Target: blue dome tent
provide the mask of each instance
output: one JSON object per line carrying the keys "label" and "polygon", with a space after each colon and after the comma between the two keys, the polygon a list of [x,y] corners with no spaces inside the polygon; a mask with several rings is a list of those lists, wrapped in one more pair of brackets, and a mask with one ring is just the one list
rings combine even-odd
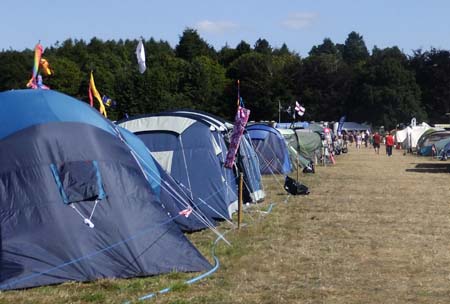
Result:
{"label": "blue dome tent", "polygon": [[288,148],[283,137],[278,130],[270,126],[263,124],[254,124],[247,127],[247,132],[248,132],[259,158],[261,174],[287,174],[293,170],[288,152]]}
{"label": "blue dome tent", "polygon": [[[0,290],[25,288],[71,281],[89,281],[101,278],[124,278],[153,275],[175,271],[201,271],[211,268],[210,264],[187,239],[162,201],[164,188],[161,183],[163,177],[157,178],[157,167],[151,168],[151,161],[146,161],[147,170],[152,170],[154,176],[146,178],[136,156],[139,152],[135,151],[121,138],[115,126],[86,104],[68,96],[54,91],[34,90],[18,90],[0,93],[0,103],[2,107],[0,114],[0,204]],[[148,185],[151,179],[154,186]]]}
{"label": "blue dome tent", "polygon": [[117,123],[135,134],[145,143],[152,155],[164,169],[168,173],[191,193],[194,200],[204,203],[196,205],[208,218],[219,219],[231,219],[232,214],[237,210],[237,187],[236,178],[232,170],[223,167],[227,149],[220,130],[201,119],[191,116],[185,116],[175,113],[162,113],[160,114],[134,117]]}

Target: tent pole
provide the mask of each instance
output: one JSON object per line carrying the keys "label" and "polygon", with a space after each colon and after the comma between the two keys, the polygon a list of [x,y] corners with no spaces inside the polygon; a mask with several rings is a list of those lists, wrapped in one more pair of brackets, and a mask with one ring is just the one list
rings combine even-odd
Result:
{"label": "tent pole", "polygon": [[238,229],[240,229],[241,224],[242,220],[242,216],[243,198],[243,174],[241,171],[239,174],[239,189],[238,208]]}
{"label": "tent pole", "polygon": [[278,111],[278,123],[281,123],[281,105],[279,100]]}

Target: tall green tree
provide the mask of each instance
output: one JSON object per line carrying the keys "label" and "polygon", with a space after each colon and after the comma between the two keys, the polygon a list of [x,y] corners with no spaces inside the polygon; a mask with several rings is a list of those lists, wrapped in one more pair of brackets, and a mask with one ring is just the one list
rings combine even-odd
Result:
{"label": "tall green tree", "polygon": [[343,50],[342,55],[345,62],[350,65],[357,65],[364,62],[368,60],[369,56],[369,53],[366,46],[362,36],[357,33],[353,31],[348,36],[343,46]]}
{"label": "tall green tree", "polygon": [[353,94],[353,98],[347,108],[350,117],[358,121],[367,121],[379,126],[383,126],[388,129],[394,128],[397,124],[402,123],[409,122],[414,115],[419,121],[426,119],[426,114],[421,102],[421,91],[415,80],[415,74],[407,68],[408,59],[397,47],[387,48],[382,50],[375,47],[373,51],[372,57],[359,77],[355,92]]}
{"label": "tall green tree", "polygon": [[[241,95],[252,112],[252,120],[278,119],[278,103],[286,106],[298,100],[308,108],[304,118],[308,120],[334,120],[345,113],[350,120],[364,121],[389,127],[401,122],[408,122],[412,115],[421,120],[430,117],[432,123],[447,121],[446,113],[450,113],[450,51],[432,49],[426,52],[418,51],[409,58],[396,47],[383,49],[374,48],[372,54],[368,52],[362,35],[355,32],[350,33],[344,43],[336,44],[326,37],[321,44],[312,47],[308,57],[302,59],[284,44],[279,48],[272,49],[268,41],[262,38],[258,39],[253,47],[243,40],[233,48],[226,45],[218,53],[193,29],[186,28],[180,37],[179,44],[173,49],[168,42],[143,39],[146,52],[147,70],[143,75],[138,72],[135,50],[138,40],[102,40],[96,37],[89,41],[68,39],[46,48],[44,54],[55,71],[53,76],[44,78],[44,82],[52,88],[66,93],[87,102],[87,91],[90,71],[93,70],[99,92],[116,100],[119,105],[117,110],[109,109],[110,118],[116,119],[125,114],[137,114],[189,107],[209,111],[232,120],[235,112],[236,92],[236,80],[241,79]],[[3,90],[24,88],[30,76],[33,63],[33,50],[20,51],[0,51],[0,86]]]}
{"label": "tall green tree", "polygon": [[343,106],[349,94],[349,88],[351,85],[351,79],[347,65],[342,59],[342,55],[338,48],[330,39],[326,38],[321,45],[315,46],[311,49],[310,54],[303,62],[303,69],[298,80],[297,94],[302,97],[302,101],[307,110],[305,114],[305,119],[310,120],[322,120],[329,121],[336,120],[343,114]]}
{"label": "tall green tree", "polygon": [[243,41],[241,41],[236,47],[237,52],[238,50],[239,56],[240,56],[251,52],[252,51],[251,47],[247,42]]}
{"label": "tall green tree", "polygon": [[284,42],[281,47],[273,50],[273,55],[277,56],[281,56],[290,55],[291,53],[288,47]]}
{"label": "tall green tree", "polygon": [[80,97],[79,95],[81,84],[84,79],[83,78],[87,76],[82,73],[77,63],[65,57],[51,56],[47,58],[53,70],[53,74],[47,78],[45,83],[53,90],[57,90],[71,96]]}
{"label": "tall green tree", "polygon": [[0,52],[0,91],[8,90],[13,89],[22,89],[26,88],[26,85],[31,76],[33,65],[33,53],[30,49],[22,52],[14,51],[8,51]]}
{"label": "tall green tree", "polygon": [[273,61],[273,78],[272,83],[273,99],[281,106],[280,113],[280,118],[284,121],[291,121],[291,116],[285,110],[290,106],[294,106],[296,100],[299,100],[300,94],[296,94],[297,80],[297,76],[303,72],[303,65],[300,56],[284,51],[281,52],[274,52],[274,54],[279,54],[272,57]]}
{"label": "tall green tree", "polygon": [[431,50],[424,52],[420,50],[415,51],[410,61],[410,64],[416,75],[417,82],[421,89],[423,104],[431,123],[447,123],[449,120],[447,113],[450,113],[450,52],[446,50],[440,50],[432,48]]}
{"label": "tall green tree", "polygon": [[272,48],[269,43],[266,39],[259,38],[255,43],[254,47],[254,51],[262,54],[269,55],[272,53]]}
{"label": "tall green tree", "polygon": [[225,69],[215,61],[205,56],[200,56],[195,58],[194,58],[188,69],[187,78],[188,79],[184,85],[183,93],[192,101],[192,105],[195,109],[199,109],[213,113],[219,113],[223,106],[223,96],[225,87],[227,82],[225,74]]}
{"label": "tall green tree", "polygon": [[240,56],[239,52],[236,49],[232,48],[231,48],[227,45],[225,45],[218,53],[218,61],[222,66],[226,68],[235,60]]}
{"label": "tall green tree", "polygon": [[214,48],[209,45],[206,41],[202,39],[196,30],[190,28],[186,28],[180,38],[179,42],[175,49],[176,56],[180,58],[184,59],[188,61],[192,61],[195,57],[200,56],[207,56],[216,59],[216,54]]}
{"label": "tall green tree", "polygon": [[[246,104],[252,111],[252,119],[258,120],[277,119],[278,113],[278,104],[277,99],[273,92],[273,83],[274,71],[271,56],[266,55],[259,53],[254,52],[243,55],[233,62],[227,72],[229,78],[236,80],[240,79],[241,87],[241,94]],[[230,99],[236,95],[233,96],[229,96]]]}
{"label": "tall green tree", "polygon": [[325,54],[337,55],[339,52],[338,48],[336,46],[330,38],[325,38],[322,43],[322,44],[315,46],[312,47],[309,53],[310,56]]}

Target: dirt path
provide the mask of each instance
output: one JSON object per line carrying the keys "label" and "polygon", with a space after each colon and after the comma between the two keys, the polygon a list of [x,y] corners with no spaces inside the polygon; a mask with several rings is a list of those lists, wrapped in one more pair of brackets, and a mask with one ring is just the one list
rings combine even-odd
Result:
{"label": "dirt path", "polygon": [[286,237],[278,237],[280,251],[275,257],[273,268],[281,270],[274,273],[281,278],[277,281],[284,290],[276,290],[273,300],[295,303],[450,303],[450,169],[450,163],[403,155],[401,151],[394,151],[393,157],[388,157],[382,152],[377,156],[372,149],[351,149],[349,154],[339,157],[337,165],[332,167],[319,168],[315,177],[304,179],[305,183],[309,181],[315,185],[309,197],[292,199],[280,212],[289,212],[288,220],[291,224],[280,224],[279,231]]}

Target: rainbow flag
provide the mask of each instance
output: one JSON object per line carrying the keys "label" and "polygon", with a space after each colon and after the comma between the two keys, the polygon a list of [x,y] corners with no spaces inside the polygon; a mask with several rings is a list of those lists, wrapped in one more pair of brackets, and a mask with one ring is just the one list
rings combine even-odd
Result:
{"label": "rainbow flag", "polygon": [[37,76],[40,62],[43,51],[43,48],[41,44],[39,42],[35,47],[34,62],[31,79],[28,81],[27,86],[29,88],[36,89],[38,88],[37,83]]}

